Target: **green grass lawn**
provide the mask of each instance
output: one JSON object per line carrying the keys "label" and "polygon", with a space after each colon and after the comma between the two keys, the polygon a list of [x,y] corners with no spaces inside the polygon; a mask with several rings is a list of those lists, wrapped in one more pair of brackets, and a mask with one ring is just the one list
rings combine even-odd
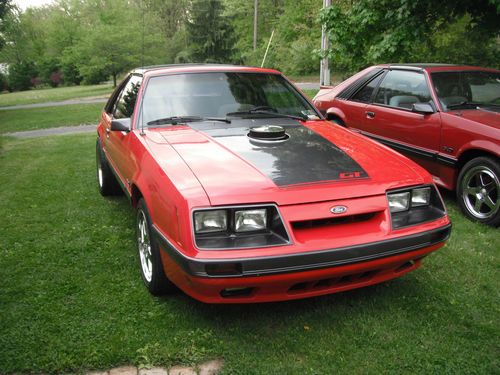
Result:
{"label": "green grass lawn", "polygon": [[454,225],[452,236],[446,247],[426,258],[422,268],[396,280],[360,290],[294,302],[233,306],[214,306],[201,304],[180,293],[160,298],[151,297],[141,282],[134,230],[135,214],[124,197],[105,199],[99,195],[95,181],[95,135],[75,135],[22,140],[4,139],[0,151],[0,213],[0,373],[41,373],[80,372],[91,369],[104,369],[123,364],[149,365],[192,364],[209,358],[224,357],[226,374],[499,374],[499,266],[500,238],[497,230],[472,223],[462,217],[452,201],[447,202]]}
{"label": "green grass lawn", "polygon": [[0,110],[0,134],[11,132],[40,129],[53,127],[78,125],[85,124],[97,124],[104,105],[101,102],[97,104],[83,104],[24,109],[8,110]]}
{"label": "green grass lawn", "polygon": [[0,94],[0,107],[5,106],[9,106],[25,104],[41,103],[45,102],[60,101],[71,99],[95,96],[109,96],[109,95],[113,89],[111,84],[102,84],[100,85],[76,86],[56,88],[51,88],[23,91],[22,92],[6,93]]}

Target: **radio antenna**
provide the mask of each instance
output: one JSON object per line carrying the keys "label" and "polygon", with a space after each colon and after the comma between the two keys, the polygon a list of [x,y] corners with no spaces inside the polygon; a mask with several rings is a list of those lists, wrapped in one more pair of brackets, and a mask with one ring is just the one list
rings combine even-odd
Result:
{"label": "radio antenna", "polygon": [[143,104],[144,90],[143,92],[144,70],[144,59],[145,37],[145,29],[144,0],[141,0],[142,20],[142,36],[141,57],[141,66],[143,73],[140,90],[141,92],[141,108],[140,112],[141,126],[141,135],[144,135],[144,123]]}

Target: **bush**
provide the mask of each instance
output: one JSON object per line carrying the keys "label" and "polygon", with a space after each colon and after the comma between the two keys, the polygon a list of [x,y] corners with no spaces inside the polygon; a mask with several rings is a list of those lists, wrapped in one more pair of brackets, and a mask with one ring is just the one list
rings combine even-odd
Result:
{"label": "bush", "polygon": [[33,86],[33,80],[36,80],[37,75],[37,71],[34,63],[30,61],[25,61],[12,64],[9,67],[8,83],[10,88],[15,91],[27,90]]}

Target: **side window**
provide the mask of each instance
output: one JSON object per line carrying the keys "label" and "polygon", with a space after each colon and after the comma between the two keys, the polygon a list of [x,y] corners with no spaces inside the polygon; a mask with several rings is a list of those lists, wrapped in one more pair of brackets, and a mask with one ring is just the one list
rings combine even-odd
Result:
{"label": "side window", "polygon": [[351,100],[364,103],[369,103],[371,99],[373,92],[378,85],[379,83],[382,79],[384,75],[382,74],[379,75],[373,79],[356,93],[351,99]]}
{"label": "side window", "polygon": [[431,99],[429,91],[425,77],[423,73],[407,71],[393,70],[388,72],[380,86],[375,98],[374,103],[381,104],[404,109],[411,109],[413,104],[423,102],[429,102]]}
{"label": "side window", "polygon": [[138,93],[142,79],[143,78],[139,76],[133,75],[129,80],[125,86],[118,99],[115,105],[113,112],[113,117],[117,119],[122,118],[127,118],[132,117]]}

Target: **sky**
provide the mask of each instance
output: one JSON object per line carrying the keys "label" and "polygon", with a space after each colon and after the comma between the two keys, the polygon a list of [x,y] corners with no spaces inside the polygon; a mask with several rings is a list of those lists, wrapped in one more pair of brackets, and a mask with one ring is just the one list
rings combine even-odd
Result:
{"label": "sky", "polygon": [[52,2],[52,0],[13,0],[12,2],[18,5],[21,9],[25,10],[27,7],[31,7],[43,5],[48,4]]}

